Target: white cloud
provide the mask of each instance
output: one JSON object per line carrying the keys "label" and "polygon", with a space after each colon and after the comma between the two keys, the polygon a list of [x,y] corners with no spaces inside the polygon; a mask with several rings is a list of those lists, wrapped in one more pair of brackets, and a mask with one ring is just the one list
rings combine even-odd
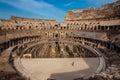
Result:
{"label": "white cloud", "polygon": [[23,10],[28,11],[31,13],[39,14],[40,15],[45,16],[45,18],[51,18],[61,20],[61,19],[59,18],[64,17],[65,13],[66,12],[62,10],[58,8],[57,8],[51,4],[49,4],[43,1],[44,0],[37,2],[39,1],[31,0],[0,0],[0,2],[6,3],[10,5]]}
{"label": "white cloud", "polygon": [[69,2],[69,3],[63,5],[66,7],[70,6],[74,3],[73,2]]}

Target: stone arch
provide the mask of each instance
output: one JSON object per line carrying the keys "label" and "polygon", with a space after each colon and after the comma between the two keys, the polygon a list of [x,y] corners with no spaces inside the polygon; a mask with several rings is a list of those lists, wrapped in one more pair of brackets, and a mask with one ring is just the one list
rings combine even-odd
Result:
{"label": "stone arch", "polygon": [[17,24],[16,29],[17,30],[19,30],[19,26]]}
{"label": "stone arch", "polygon": [[69,25],[71,24],[67,23],[67,27],[71,26]]}
{"label": "stone arch", "polygon": [[66,29],[65,25],[63,28]]}
{"label": "stone arch", "polygon": [[113,26],[109,26],[109,30],[113,30],[114,29]]}
{"label": "stone arch", "polygon": [[102,26],[98,25],[98,30],[102,29],[100,27]]}
{"label": "stone arch", "polygon": [[69,27],[69,26],[67,26],[66,28],[68,31]]}
{"label": "stone arch", "polygon": [[101,30],[104,30],[104,26],[101,26]]}
{"label": "stone arch", "polygon": [[82,23],[81,26],[81,30],[85,29],[82,27],[84,27],[84,23]]}
{"label": "stone arch", "polygon": [[33,27],[29,26],[29,30],[30,29]]}
{"label": "stone arch", "polygon": [[24,27],[20,26],[20,30],[24,29],[22,28]]}
{"label": "stone arch", "polygon": [[73,23],[71,23],[71,26],[73,26]]}
{"label": "stone arch", "polygon": [[85,24],[84,29],[85,30],[87,30],[87,24]]}
{"label": "stone arch", "polygon": [[59,25],[55,24],[53,28],[56,29],[58,29]]}
{"label": "stone arch", "polygon": [[36,26],[35,26],[37,30],[38,28],[37,24]]}
{"label": "stone arch", "polygon": [[97,30],[97,26],[94,26],[94,30]]}

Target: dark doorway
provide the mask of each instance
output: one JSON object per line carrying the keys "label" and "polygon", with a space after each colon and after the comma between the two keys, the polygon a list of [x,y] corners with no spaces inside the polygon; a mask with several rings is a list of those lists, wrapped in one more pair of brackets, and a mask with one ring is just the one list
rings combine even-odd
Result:
{"label": "dark doorway", "polygon": [[55,43],[58,44],[58,34],[55,34]]}
{"label": "dark doorway", "polygon": [[58,38],[58,34],[55,34],[55,38]]}

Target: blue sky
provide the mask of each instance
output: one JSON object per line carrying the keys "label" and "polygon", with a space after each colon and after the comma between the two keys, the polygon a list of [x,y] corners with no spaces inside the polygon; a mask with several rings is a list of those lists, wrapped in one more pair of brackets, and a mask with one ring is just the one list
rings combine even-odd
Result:
{"label": "blue sky", "polygon": [[75,10],[88,8],[95,7],[93,8],[98,8],[103,5],[109,3],[115,2],[117,0],[0,0],[0,18],[3,19],[9,19],[11,15],[12,16],[16,16],[30,18],[48,19],[54,19],[58,21],[63,21],[65,16],[67,12],[67,11],[71,10]]}

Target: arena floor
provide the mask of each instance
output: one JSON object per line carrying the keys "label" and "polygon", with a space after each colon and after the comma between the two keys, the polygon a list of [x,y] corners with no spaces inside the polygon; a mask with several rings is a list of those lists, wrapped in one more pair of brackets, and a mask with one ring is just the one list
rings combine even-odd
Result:
{"label": "arena floor", "polygon": [[58,80],[72,80],[76,78],[83,77],[88,77],[93,74],[94,74],[94,73],[97,69],[99,65],[99,58],[54,58],[50,59],[52,58],[46,58],[48,59],[44,58],[44,59],[42,58],[40,59],[21,59],[21,63],[22,67],[23,68],[28,72],[30,73],[30,78],[33,80],[48,80],[46,79],[50,78]]}

